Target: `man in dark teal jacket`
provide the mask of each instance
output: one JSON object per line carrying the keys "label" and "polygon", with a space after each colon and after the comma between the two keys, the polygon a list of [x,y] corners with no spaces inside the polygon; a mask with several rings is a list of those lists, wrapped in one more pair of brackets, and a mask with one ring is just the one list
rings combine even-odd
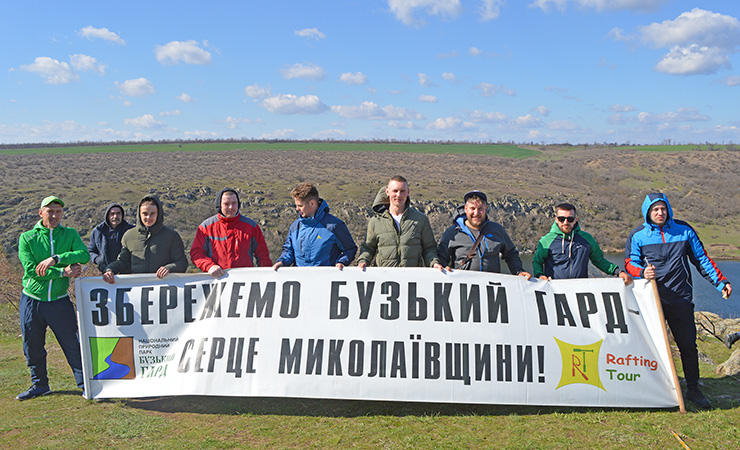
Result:
{"label": "man in dark teal jacket", "polygon": [[31,372],[32,387],[17,396],[17,400],[27,400],[50,393],[46,361],[45,339],[47,326],[52,329],[73,372],[77,386],[83,389],[84,383],[76,316],[74,308],[67,293],[70,278],[79,277],[82,271],[81,264],[88,262],[90,258],[86,247],[76,230],[61,225],[64,203],[56,196],[48,196],[42,202],[39,211],[41,219],[32,229],[22,234],[19,240],[19,258],[23,268],[23,287],[19,308],[24,353]]}
{"label": "man in dark teal jacket", "polygon": [[575,207],[569,203],[561,203],[555,207],[556,218],[549,232],[541,238],[533,258],[534,275],[542,279],[554,279],[587,278],[589,260],[600,270],[606,274],[619,276],[627,284],[632,283],[632,278],[615,264],[608,261],[599,246],[591,235],[581,230],[577,220]]}

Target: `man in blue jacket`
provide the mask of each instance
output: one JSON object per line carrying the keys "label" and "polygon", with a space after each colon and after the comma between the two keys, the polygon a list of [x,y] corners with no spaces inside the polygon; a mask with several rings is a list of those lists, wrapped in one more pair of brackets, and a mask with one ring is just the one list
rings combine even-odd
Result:
{"label": "man in blue jacket", "polygon": [[702,276],[727,298],[731,295],[732,290],[731,285],[707,254],[695,230],[686,222],[674,219],[673,212],[666,196],[660,192],[647,195],[642,205],[643,224],[633,229],[627,240],[625,250],[625,268],[634,277],[656,281],[663,311],[679,350],[687,386],[686,398],[700,408],[707,409],[712,406],[699,389],[699,371],[691,274],[688,264],[689,260],[694,265]]}
{"label": "man in blue jacket", "polygon": [[317,188],[310,183],[300,183],[291,192],[299,217],[290,227],[281,255],[273,266],[275,271],[282,266],[329,266],[333,265],[340,269],[350,264],[356,255],[357,248],[345,223],[329,213],[329,208],[327,202],[320,198]]}
{"label": "man in blue jacket", "polygon": [[116,203],[112,203],[107,208],[105,214],[105,220],[93,229],[88,246],[88,250],[90,254],[91,262],[97,265],[98,268],[102,273],[109,264],[117,259],[122,247],[121,240],[123,235],[126,231],[134,226],[125,220],[123,207]]}

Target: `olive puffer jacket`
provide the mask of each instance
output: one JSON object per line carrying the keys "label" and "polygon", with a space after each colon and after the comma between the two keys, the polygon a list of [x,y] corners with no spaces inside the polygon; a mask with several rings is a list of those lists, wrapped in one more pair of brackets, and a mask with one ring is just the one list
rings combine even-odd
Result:
{"label": "olive puffer jacket", "polygon": [[389,201],[384,188],[380,189],[373,204],[373,210],[378,214],[369,220],[365,242],[361,245],[358,263],[363,263],[384,267],[431,267],[439,262],[436,250],[436,241],[430,224],[426,215],[410,207],[410,200],[407,199],[406,208],[401,218],[399,230],[393,218],[388,210]]}

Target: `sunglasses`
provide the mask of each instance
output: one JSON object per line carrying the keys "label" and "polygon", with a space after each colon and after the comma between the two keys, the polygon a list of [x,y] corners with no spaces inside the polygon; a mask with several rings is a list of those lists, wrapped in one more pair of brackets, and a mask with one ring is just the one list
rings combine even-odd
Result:
{"label": "sunglasses", "polygon": [[559,221],[559,222],[564,223],[567,221],[568,223],[572,223],[575,221],[575,217],[571,216],[569,217],[559,216],[555,218]]}

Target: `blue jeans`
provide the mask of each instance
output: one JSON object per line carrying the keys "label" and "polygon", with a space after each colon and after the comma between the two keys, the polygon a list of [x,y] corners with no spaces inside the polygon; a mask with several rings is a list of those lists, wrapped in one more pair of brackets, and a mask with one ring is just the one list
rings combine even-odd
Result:
{"label": "blue jeans", "polygon": [[72,371],[78,387],[83,388],[84,384],[79,337],[75,310],[68,296],[49,302],[36,300],[22,293],[19,306],[20,316],[20,321],[23,337],[23,349],[31,375],[33,385],[44,386],[49,386],[46,359],[47,353],[45,349],[47,325],[53,331]]}

